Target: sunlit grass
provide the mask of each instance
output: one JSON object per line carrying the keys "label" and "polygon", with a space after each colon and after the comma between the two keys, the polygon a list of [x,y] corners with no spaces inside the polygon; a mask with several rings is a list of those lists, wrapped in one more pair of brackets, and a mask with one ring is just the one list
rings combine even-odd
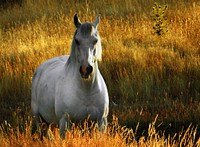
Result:
{"label": "sunlit grass", "polygon": [[[1,10],[0,17],[0,114],[0,123],[8,122],[12,127],[19,126],[27,121],[31,114],[30,106],[31,80],[33,73],[40,63],[48,59],[57,56],[70,53],[70,48],[73,35],[75,28],[73,22],[73,16],[77,12],[82,21],[93,21],[97,14],[101,14],[101,21],[99,26],[99,30],[102,41],[103,53],[103,60],[99,63],[99,67],[108,87],[110,99],[110,111],[109,120],[112,121],[112,114],[116,114],[119,118],[121,124],[127,125],[134,128],[139,121],[149,124],[158,113],[158,122],[163,124],[173,122],[190,122],[199,125],[200,115],[200,39],[200,5],[198,1],[169,1],[165,2],[160,0],[159,3],[168,5],[167,17],[168,31],[165,35],[161,36],[154,35],[152,14],[151,14],[154,1],[136,0],[128,0],[124,2],[119,0],[89,1],[64,1],[52,0],[54,1],[25,0],[21,7],[16,5],[5,10]],[[31,137],[22,133],[11,137],[28,138],[31,143]],[[108,133],[101,139],[116,141]],[[166,142],[167,136],[160,135],[159,142]],[[4,139],[1,135],[1,140],[7,143],[11,136]],[[84,138],[92,144],[95,138]],[[124,143],[121,138],[118,141],[123,147]],[[100,140],[104,143],[97,134],[96,141]],[[191,128],[194,134],[196,128]],[[150,143],[145,137],[145,143]],[[173,135],[172,140],[168,141],[173,144]],[[19,123],[17,117],[21,118]],[[47,139],[47,146],[50,142]],[[134,145],[139,145],[136,141]],[[41,145],[39,141],[37,145]]]}
{"label": "sunlit grass", "polygon": [[[146,146],[150,147],[157,146],[165,146],[169,147],[182,146],[196,146],[200,145],[199,139],[196,143],[195,141],[196,131],[196,127],[189,126],[187,130],[178,133],[173,136],[166,136],[160,132],[157,131],[156,128],[157,127],[156,122],[157,117],[149,124],[148,131],[148,137],[143,136],[137,137],[137,132],[135,132],[131,129],[126,127],[121,126],[118,122],[118,118],[113,115],[113,120],[109,124],[108,130],[104,133],[99,132],[97,127],[94,123],[91,127],[86,121],[83,126],[75,126],[73,125],[71,130],[67,132],[64,140],[60,139],[58,130],[57,129],[53,132],[49,131],[49,138],[45,137],[42,142],[40,138],[39,134],[32,134],[32,120],[29,120],[26,124],[22,125],[25,126],[25,130],[21,133],[19,128],[9,128],[9,124],[1,125],[0,130],[0,136],[1,146],[7,147],[8,146],[24,146],[22,147],[29,146],[68,146],[72,147],[87,146],[91,146],[111,147],[109,146],[115,147],[119,147],[119,146],[123,147],[128,146],[132,147],[141,146]],[[6,134],[9,132],[9,135]],[[137,131],[137,127],[136,130]]]}

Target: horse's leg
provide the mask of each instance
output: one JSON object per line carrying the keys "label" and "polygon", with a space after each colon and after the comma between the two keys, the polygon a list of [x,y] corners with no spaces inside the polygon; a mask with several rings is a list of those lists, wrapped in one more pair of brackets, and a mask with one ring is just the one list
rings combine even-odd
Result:
{"label": "horse's leg", "polygon": [[48,133],[49,125],[44,122],[42,122],[41,125],[41,139],[43,142],[43,138],[44,136],[48,136]]}
{"label": "horse's leg", "polygon": [[59,123],[60,135],[61,139],[64,139],[65,137],[65,133],[67,129],[67,131],[70,130],[71,125],[70,127],[70,125],[69,116],[65,114],[64,114],[62,118],[60,119]]}
{"label": "horse's leg", "polygon": [[43,118],[40,114],[39,117],[39,123],[40,127],[38,128],[40,128],[39,133],[40,131],[40,137],[43,142],[43,136],[47,136],[50,137],[48,135],[49,125]]}
{"label": "horse's leg", "polygon": [[107,122],[107,117],[103,117],[103,122],[105,127],[105,131],[106,131],[108,123]]}
{"label": "horse's leg", "polygon": [[[39,115],[38,114],[33,116],[34,120],[33,133],[34,135],[34,133],[39,134],[41,140],[41,121]],[[35,127],[36,124],[36,129]]]}
{"label": "horse's leg", "polygon": [[43,136],[47,137],[49,140],[55,139],[54,138],[55,134],[55,130],[56,126],[54,123],[50,124],[49,124],[45,121],[44,120],[41,124],[41,132],[40,130],[41,134],[40,132],[41,137],[40,135],[42,142],[43,140]]}
{"label": "horse's leg", "polygon": [[105,117],[101,118],[98,122],[98,127],[101,132],[105,133],[107,129],[107,119],[108,118]]}
{"label": "horse's leg", "polygon": [[57,125],[53,123],[50,125],[50,129],[52,133],[50,133],[54,136],[55,136],[56,126]]}

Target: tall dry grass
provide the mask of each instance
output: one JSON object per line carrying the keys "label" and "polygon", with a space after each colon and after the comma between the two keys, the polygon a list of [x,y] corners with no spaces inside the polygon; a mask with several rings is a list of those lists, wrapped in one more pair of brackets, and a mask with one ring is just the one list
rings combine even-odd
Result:
{"label": "tall dry grass", "polygon": [[[193,123],[192,127],[200,124],[200,44],[199,40],[200,29],[199,25],[200,21],[200,6],[199,1],[170,1],[159,0],[158,3],[162,4],[166,4],[170,7],[166,13],[168,20],[168,26],[169,32],[165,35],[160,37],[153,34],[152,8],[154,5],[154,1],[136,0],[128,0],[124,2],[117,0],[90,1],[90,0],[70,1],[49,0],[45,1],[33,0],[24,0],[22,6],[14,5],[6,9],[1,9],[0,18],[0,115],[0,123],[4,125],[6,120],[12,127],[19,127],[23,133],[26,127],[22,127],[31,115],[30,104],[31,77],[37,66],[47,59],[64,54],[69,54],[72,37],[75,30],[73,22],[73,15],[77,12],[82,21],[92,21],[97,14],[101,13],[101,22],[99,27],[99,31],[102,39],[103,53],[103,61],[98,64],[108,86],[111,104],[109,120],[112,121],[111,114],[118,115],[120,124],[135,128],[138,122],[145,125],[139,129],[139,137],[142,133],[144,128],[147,128],[145,133],[148,137],[148,125],[155,117],[158,113],[157,123],[162,123],[162,128],[167,128],[166,132],[171,132],[188,128],[189,124]],[[197,128],[196,139],[200,136],[199,128]]]}
{"label": "tall dry grass", "polygon": [[109,146],[116,147],[120,147],[118,146],[125,147],[127,146],[132,147],[149,147],[160,146],[160,147],[164,146],[168,147],[185,146],[191,147],[192,146],[200,146],[200,140],[195,142],[196,128],[189,126],[186,131],[179,132],[173,136],[166,136],[160,133],[155,129],[156,125],[156,117],[153,122],[149,124],[148,131],[148,137],[142,136],[137,138],[136,132],[129,128],[120,126],[118,122],[118,118],[113,115],[113,121],[110,123],[106,133],[99,132],[97,127],[94,123],[92,126],[88,126],[87,122],[84,123],[84,126],[72,126],[71,131],[67,132],[64,140],[61,140],[57,129],[55,132],[50,132],[49,138],[45,138],[41,142],[39,134],[32,134],[32,125],[31,127],[32,120],[27,121],[26,126],[26,130],[21,133],[18,128],[14,129],[15,128],[9,128],[9,136],[5,130],[10,126],[1,126],[0,131],[0,138],[1,144],[0,146],[5,147],[10,147],[10,146],[14,147],[23,146],[23,147],[30,146],[51,146],[55,147],[60,146],[74,147],[87,146],[111,147]]}

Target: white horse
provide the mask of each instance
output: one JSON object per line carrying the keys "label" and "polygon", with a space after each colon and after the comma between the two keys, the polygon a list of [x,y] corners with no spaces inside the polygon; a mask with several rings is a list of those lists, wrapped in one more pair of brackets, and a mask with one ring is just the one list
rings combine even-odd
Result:
{"label": "white horse", "polygon": [[76,30],[73,38],[70,55],[56,57],[48,60],[39,66],[35,72],[32,81],[32,94],[31,105],[32,111],[38,121],[38,125],[40,124],[40,120],[42,120],[49,124],[55,124],[59,127],[60,131],[60,136],[64,138],[65,131],[70,129],[71,123],[75,123],[84,122],[88,118],[93,121],[97,122],[100,130],[105,131],[107,126],[107,117],[109,109],[109,100],[107,88],[103,78],[98,68],[97,60],[101,60],[101,55],[102,51],[100,37],[97,30],[100,19],[98,15],[93,23],[85,22],[87,23],[81,23],[76,13],[74,17],[74,23],[76,27]]}

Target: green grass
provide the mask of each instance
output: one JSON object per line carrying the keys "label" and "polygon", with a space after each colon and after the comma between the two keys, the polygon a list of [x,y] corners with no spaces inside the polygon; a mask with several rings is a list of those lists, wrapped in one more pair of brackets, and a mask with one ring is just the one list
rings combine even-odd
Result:
{"label": "green grass", "polygon": [[[153,29],[154,23],[152,17],[152,9],[154,5],[154,1],[136,0],[128,0],[124,2],[117,0],[92,1],[88,0],[82,1],[66,1],[52,0],[54,1],[25,0],[21,7],[16,5],[0,11],[0,81],[0,124],[7,122],[13,127],[22,125],[31,115],[30,105],[31,81],[33,73],[40,63],[48,59],[57,56],[65,54],[69,54],[72,37],[75,30],[73,22],[73,15],[77,13],[82,21],[93,21],[97,14],[101,14],[101,20],[99,28],[100,35],[102,39],[103,55],[103,59],[99,66],[108,87],[111,104],[110,109],[109,121],[112,122],[112,113],[117,116],[121,125],[126,125],[133,128],[140,122],[141,132],[148,127],[146,127],[158,114],[157,123],[162,123],[161,128],[174,131],[182,130],[183,127],[187,128],[191,122],[195,126],[200,124],[200,46],[199,42],[200,34],[200,5],[198,1],[156,1],[162,5],[168,4],[168,9],[166,14],[169,31],[163,36],[156,36]],[[200,134],[198,126],[197,131],[197,137]],[[113,105],[114,101],[118,106]]]}

